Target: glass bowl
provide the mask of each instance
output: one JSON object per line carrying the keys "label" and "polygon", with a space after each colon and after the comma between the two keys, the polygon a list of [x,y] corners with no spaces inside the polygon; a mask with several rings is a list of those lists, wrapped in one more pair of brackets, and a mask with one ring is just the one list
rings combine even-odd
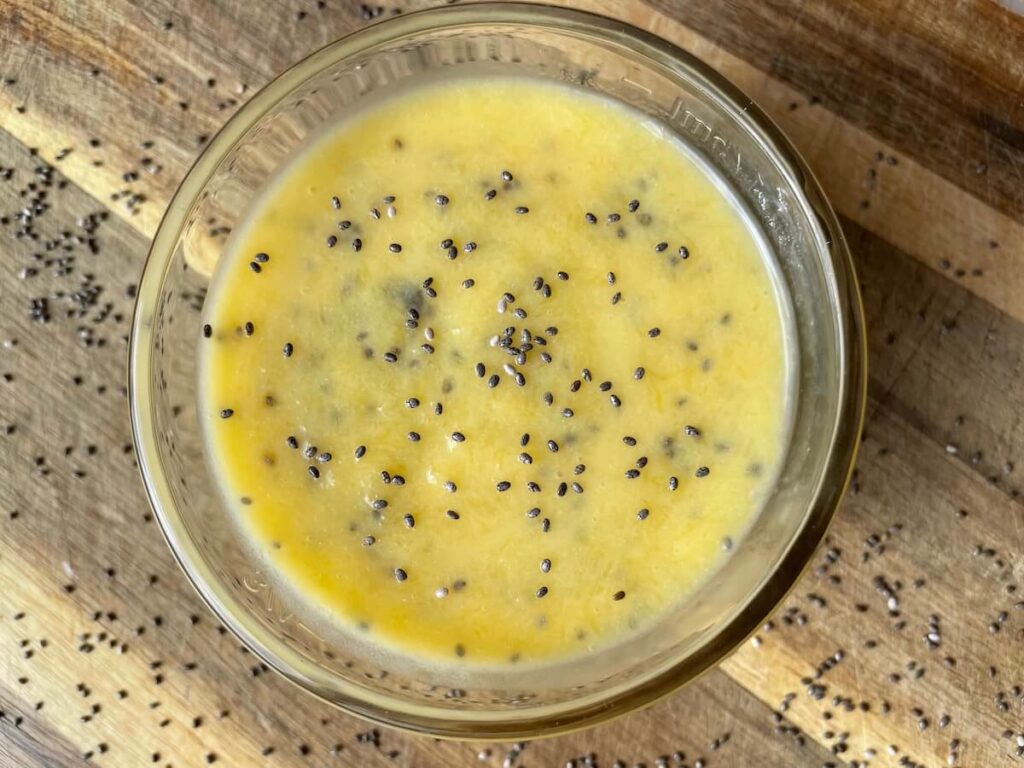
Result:
{"label": "glass bowl", "polygon": [[[796,581],[822,538],[848,481],[861,427],[866,385],[862,310],[851,259],[834,213],[804,163],[774,124],[745,96],[716,72],[673,45],[618,21],[572,10],[523,3],[454,6],[391,18],[324,47],[274,80],[235,115],[213,140],[178,189],[156,234],[140,285],[131,341],[131,405],[135,441],[145,486],[163,532],[188,578],[221,621],[266,664],[324,700],[381,723],[441,737],[512,740],[584,727],[652,702],[701,674],[737,647],[768,615]],[[204,295],[227,238],[264,184],[325,126],[368,99],[426,78],[466,74],[519,75],[563,82],[619,100],[654,117],[688,143],[733,189],[771,246],[791,308],[796,358],[793,426],[781,473],[763,512],[719,572],[684,603],[628,642],[536,668],[441,668],[387,655],[317,621],[310,607],[276,579],[272,568],[246,546],[208,468],[197,413],[197,360]]]}

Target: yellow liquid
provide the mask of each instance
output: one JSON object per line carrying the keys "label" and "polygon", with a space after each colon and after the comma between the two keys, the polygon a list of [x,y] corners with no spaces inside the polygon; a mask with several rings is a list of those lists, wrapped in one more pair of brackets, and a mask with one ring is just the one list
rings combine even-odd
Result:
{"label": "yellow liquid", "polygon": [[[607,645],[654,621],[710,576],[756,515],[776,474],[788,427],[784,320],[758,241],[723,191],[684,151],[636,113],[567,88],[514,79],[431,84],[367,109],[310,147],[259,200],[222,261],[205,310],[211,337],[201,339],[203,421],[215,470],[246,531],[293,587],[342,625],[398,652],[456,663],[550,660]],[[511,347],[522,347],[526,328],[534,345],[517,356],[499,340],[509,326]]]}

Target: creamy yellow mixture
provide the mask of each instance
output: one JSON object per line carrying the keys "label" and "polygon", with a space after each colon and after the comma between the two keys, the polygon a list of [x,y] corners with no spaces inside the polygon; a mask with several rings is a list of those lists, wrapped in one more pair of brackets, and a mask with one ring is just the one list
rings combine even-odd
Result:
{"label": "creamy yellow mixture", "polygon": [[519,79],[432,84],[365,110],[310,147],[262,197],[222,260],[205,308],[201,400],[212,464],[245,529],[291,584],[342,623],[399,652],[460,663],[547,660],[606,645],[664,614],[713,573],[757,513],[777,470],[788,424],[784,324],[768,269],[751,230],[709,176],[652,124],[621,106],[566,88]]}

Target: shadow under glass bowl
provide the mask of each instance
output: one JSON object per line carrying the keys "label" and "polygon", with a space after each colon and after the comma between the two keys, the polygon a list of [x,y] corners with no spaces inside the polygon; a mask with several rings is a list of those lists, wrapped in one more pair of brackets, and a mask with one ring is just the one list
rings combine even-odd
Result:
{"label": "shadow under glass bowl", "polygon": [[[131,410],[136,449],[149,498],[173,552],[192,583],[217,616],[264,662],[303,688],[353,713],[384,724],[443,737],[518,740],[584,727],[649,703],[700,675],[737,647],[767,616],[798,578],[824,534],[848,481],[861,427],[866,377],[862,311],[851,259],[834,214],[804,163],[773,123],[745,96],[713,70],[670,43],[614,20],[560,8],[510,3],[448,7],[392,18],[324,47],[273,81],[237,113],[209,145],[179,188],[155,237],[140,286],[131,338]],[[795,383],[791,437],[775,487],[761,514],[721,570],[692,596],[628,642],[545,666],[500,669],[442,668],[387,654],[323,623],[245,543],[209,469],[197,414],[197,365],[202,303],[228,234],[241,223],[258,191],[326,126],[376,98],[427,78],[463,76],[517,76],[562,82],[627,104],[654,118],[688,144],[731,188],[767,240],[792,314]]]}

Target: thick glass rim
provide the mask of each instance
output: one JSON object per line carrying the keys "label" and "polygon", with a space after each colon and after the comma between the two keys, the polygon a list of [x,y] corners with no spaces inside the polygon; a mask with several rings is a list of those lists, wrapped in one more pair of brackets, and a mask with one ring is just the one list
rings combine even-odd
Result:
{"label": "thick glass rim", "polygon": [[[835,214],[813,174],[782,132],[752,100],[712,68],[673,44],[623,22],[587,12],[515,1],[442,7],[389,18],[340,39],[316,51],[275,78],[233,116],[208,145],[183,180],[167,208],[151,246],[139,286],[130,340],[129,387],[133,440],[148,498],[172,553],[196,591],[223,624],[261,660],[301,688],[354,714],[391,727],[438,737],[489,740],[535,738],[587,727],[659,700],[712,668],[745,641],[789,593],[821,542],[851,477],[865,410],[867,381],[863,309],[851,255]],[[324,67],[384,44],[427,32],[499,23],[579,33],[620,45],[685,79],[697,81],[772,157],[821,230],[822,255],[833,273],[835,295],[829,297],[836,317],[840,385],[829,450],[814,502],[788,550],[744,607],[707,644],[649,679],[599,702],[565,703],[554,713],[481,713],[416,705],[350,685],[317,668],[284,643],[270,637],[236,613],[186,531],[170,491],[153,430],[153,322],[169,265],[191,209],[219,164],[251,126],[295,88]]]}

